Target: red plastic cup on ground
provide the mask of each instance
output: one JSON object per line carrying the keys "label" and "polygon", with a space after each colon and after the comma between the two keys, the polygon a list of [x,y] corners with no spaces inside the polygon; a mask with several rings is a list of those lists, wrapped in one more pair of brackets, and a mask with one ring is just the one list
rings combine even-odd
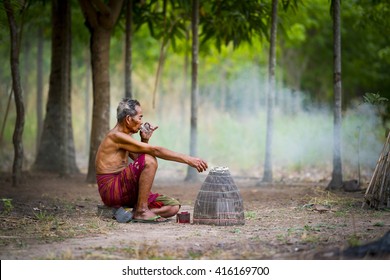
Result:
{"label": "red plastic cup on ground", "polygon": [[176,218],[176,222],[179,223],[190,223],[190,213],[188,212],[181,212],[177,214]]}

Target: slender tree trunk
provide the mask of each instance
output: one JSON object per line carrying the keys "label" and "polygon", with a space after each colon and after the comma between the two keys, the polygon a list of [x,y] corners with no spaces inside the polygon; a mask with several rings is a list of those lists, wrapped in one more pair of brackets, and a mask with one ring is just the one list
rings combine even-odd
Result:
{"label": "slender tree trunk", "polygon": [[183,75],[183,88],[180,97],[181,116],[180,121],[181,119],[181,126],[185,125],[186,117],[186,109],[185,102],[186,98],[188,95],[188,78],[189,58],[189,52],[190,54],[189,48],[189,44],[187,43],[189,40],[189,32],[190,31],[186,30],[186,35],[185,52],[184,56]]}
{"label": "slender tree trunk", "polygon": [[85,89],[85,140],[85,148],[86,154],[88,150],[89,152],[90,143],[91,125],[91,104],[90,95],[91,75],[91,70],[90,57],[88,53],[86,60],[86,67],[85,84],[86,82]]}
{"label": "slender tree trunk", "polygon": [[[192,15],[192,69],[191,92],[191,110],[190,133],[190,156],[197,156],[197,130],[198,110],[198,106],[197,102],[198,96],[198,62],[199,40],[198,34],[199,16],[199,0],[193,0]],[[186,181],[196,181],[198,178],[197,172],[194,168],[188,167],[187,172]]]}
{"label": "slender tree trunk", "polygon": [[227,82],[228,84],[227,71],[225,65],[220,73],[220,102],[219,106],[221,110],[221,111],[225,112],[228,111],[227,104],[226,100],[227,102],[228,96],[227,98],[228,92],[228,87]]}
{"label": "slender tree trunk", "polygon": [[278,4],[278,0],[272,0],[272,20],[270,42],[269,61],[268,76],[267,109],[267,123],[265,157],[264,167],[263,182],[272,182],[273,178],[272,167],[272,153],[273,131],[273,111],[275,91],[275,78],[276,56],[276,43],[277,33],[278,11],[277,12]]}
{"label": "slender tree trunk", "polygon": [[3,141],[3,139],[5,127],[6,122],[8,117],[11,101],[13,93],[13,91],[11,88],[8,98],[7,105],[5,111],[5,113],[1,128],[0,137],[0,145],[2,145]]}
{"label": "slender tree trunk", "polygon": [[106,133],[109,131],[110,107],[110,90],[109,71],[108,67],[109,63],[109,49],[111,33],[103,28],[97,28],[91,32],[91,54],[92,76],[93,99],[92,122],[91,138],[88,169],[87,182],[96,182],[95,171],[95,158],[97,150]]}
{"label": "slender tree trunk", "polygon": [[78,169],[76,163],[71,116],[71,24],[70,1],[52,0],[52,50],[51,69],[49,91],[49,95],[46,110],[46,114],[39,149],[33,169],[39,171],[45,171],[54,172],[63,175],[78,173]]}
{"label": "slender tree trunk", "polygon": [[22,82],[22,89],[24,97],[24,104],[27,111],[28,111],[28,107],[30,96],[31,95],[29,91],[30,88],[29,83],[30,83],[29,79],[30,75],[28,73],[31,73],[31,42],[27,39],[28,40],[24,40],[22,54],[23,52],[23,69],[22,73],[26,73],[26,75],[21,76]]}
{"label": "slender tree trunk", "polygon": [[37,118],[37,125],[36,144],[36,148],[37,154],[39,149],[41,134],[42,134],[43,126],[43,50],[44,46],[43,33],[43,28],[39,26],[38,30],[37,39],[37,92],[36,98]]}
{"label": "slender tree trunk", "polygon": [[132,4],[133,0],[127,0],[126,3],[126,33],[125,54],[125,96],[131,98],[132,98],[133,94],[132,93]]}
{"label": "slender tree trunk", "polygon": [[333,78],[334,92],[334,119],[333,152],[333,169],[331,182],[329,183],[328,188],[331,189],[341,188],[343,183],[341,153],[341,137],[342,115],[342,87],[341,64],[341,28],[340,15],[341,9],[340,4],[341,0],[332,0],[333,11],[333,28],[334,50],[334,74]]}
{"label": "slender tree trunk", "polygon": [[109,65],[110,43],[111,34],[118,18],[123,4],[123,0],[110,0],[107,5],[104,1],[95,0],[93,4],[87,0],[79,0],[79,2],[86,20],[86,24],[91,34],[90,43],[92,74],[93,104],[91,138],[88,169],[87,182],[96,182],[95,163],[96,152],[105,135],[109,131],[110,108],[110,88]]}
{"label": "slender tree trunk", "polygon": [[22,139],[24,127],[25,115],[23,99],[23,95],[21,85],[20,73],[19,66],[19,33],[17,25],[14,16],[14,12],[9,0],[4,0],[3,2],[7,15],[8,22],[10,31],[11,49],[10,58],[10,62],[12,77],[12,86],[15,99],[16,111],[17,114],[16,119],[15,127],[13,135],[14,155],[13,169],[12,174],[12,185],[16,186],[20,183],[22,175],[22,169],[24,153]]}

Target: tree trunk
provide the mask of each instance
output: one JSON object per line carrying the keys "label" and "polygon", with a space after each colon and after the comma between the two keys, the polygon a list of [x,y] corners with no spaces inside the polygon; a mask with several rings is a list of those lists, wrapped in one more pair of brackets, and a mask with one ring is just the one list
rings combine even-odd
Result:
{"label": "tree trunk", "polygon": [[91,138],[88,169],[87,180],[89,182],[96,182],[95,169],[95,158],[97,150],[106,133],[109,131],[110,107],[110,95],[109,66],[109,49],[111,32],[102,28],[93,29],[91,36],[91,54],[92,76],[93,99],[92,122]]}
{"label": "tree trunk", "polygon": [[21,177],[24,153],[22,139],[24,127],[25,115],[20,75],[19,64],[19,34],[17,25],[14,16],[14,12],[9,0],[4,0],[3,2],[7,15],[8,22],[10,31],[11,49],[10,58],[10,63],[12,75],[12,86],[15,99],[16,111],[17,111],[15,127],[13,135],[14,154],[14,158],[12,176],[12,185],[16,186],[21,182]]}
{"label": "tree trunk", "polygon": [[61,175],[68,175],[79,172],[76,163],[71,116],[71,24],[70,1],[52,0],[52,48],[51,69],[48,99],[46,110],[46,114],[39,149],[33,169],[37,171],[46,171],[59,173]]}
{"label": "tree trunk", "polygon": [[180,95],[180,101],[181,113],[180,122],[183,127],[185,124],[187,115],[186,114],[186,104],[185,100],[188,95],[188,78],[189,58],[189,53],[190,53],[189,49],[189,44],[187,43],[189,40],[190,35],[189,34],[189,30],[186,29],[186,37],[184,58],[183,73],[183,87],[182,91]]}
{"label": "tree trunk", "polygon": [[24,104],[27,111],[28,111],[28,107],[29,101],[31,94],[29,88],[30,90],[30,79],[29,81],[30,75],[26,74],[31,72],[31,44],[30,40],[26,39],[28,40],[24,40],[22,54],[23,52],[23,69],[22,73],[27,73],[21,77],[22,81],[22,89],[24,97]]}
{"label": "tree trunk", "polygon": [[38,46],[37,44],[37,93],[36,97],[37,119],[37,124],[36,145],[36,149],[37,153],[38,153],[40,142],[42,132],[43,120],[43,46],[44,42],[43,35],[43,28],[39,26],[38,30],[37,39]]}
{"label": "tree trunk", "polygon": [[[193,0],[192,15],[192,68],[191,91],[191,110],[190,133],[190,156],[197,156],[197,132],[198,106],[197,102],[198,96],[198,61],[199,39],[198,35],[199,19],[199,0]],[[187,172],[186,181],[194,181],[198,180],[197,172],[193,167],[188,167]]]}
{"label": "tree trunk", "polygon": [[275,78],[276,56],[276,43],[277,33],[278,11],[277,12],[278,4],[278,0],[272,0],[272,18],[270,42],[269,61],[268,76],[267,109],[267,119],[266,142],[266,146],[264,166],[263,182],[271,183],[273,179],[272,166],[272,156],[273,122],[273,108],[275,92]]}
{"label": "tree trunk", "polygon": [[332,177],[331,181],[328,186],[328,189],[332,189],[341,188],[343,183],[341,155],[341,135],[342,113],[342,90],[341,67],[341,35],[340,30],[341,26],[340,19],[340,0],[333,0],[332,2],[333,10],[332,8],[333,16],[333,28],[334,50],[334,74],[333,78],[334,98],[334,124],[333,147],[333,168]]}
{"label": "tree trunk", "polygon": [[13,93],[12,87],[11,89],[8,98],[7,107],[6,105],[5,113],[1,129],[0,136],[0,145],[4,144],[3,143],[3,139],[5,127],[9,112],[11,101]]}
{"label": "tree trunk", "polygon": [[220,72],[220,101],[219,106],[221,111],[223,112],[227,112],[228,110],[227,106],[228,94],[228,80],[226,66],[223,66],[223,67]]}
{"label": "tree trunk", "polygon": [[86,20],[86,24],[91,34],[90,43],[92,74],[93,102],[93,111],[92,120],[91,139],[89,157],[88,173],[86,180],[91,183],[96,182],[95,163],[96,152],[105,135],[109,131],[110,108],[110,88],[109,65],[110,43],[111,33],[119,16],[123,4],[123,0],[112,0],[107,4],[99,0],[94,1],[94,6],[89,0],[79,0],[79,2]]}
{"label": "tree trunk", "polygon": [[132,93],[132,4],[133,0],[127,0],[126,3],[126,33],[125,54],[125,96],[129,98],[132,98],[133,94]]}
{"label": "tree trunk", "polygon": [[85,157],[86,155],[87,157],[90,146],[91,123],[91,106],[90,95],[91,75],[91,69],[90,58],[89,53],[86,58],[86,63],[85,84],[86,82],[85,89],[85,110],[84,108],[85,114]]}

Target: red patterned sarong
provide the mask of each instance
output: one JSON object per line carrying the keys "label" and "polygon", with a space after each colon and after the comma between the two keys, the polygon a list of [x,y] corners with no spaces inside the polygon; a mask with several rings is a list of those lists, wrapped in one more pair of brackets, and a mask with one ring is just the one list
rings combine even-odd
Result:
{"label": "red patterned sarong", "polygon": [[[99,193],[104,204],[110,207],[133,207],[136,205],[138,197],[138,188],[140,175],[145,166],[145,154],[141,154],[138,158],[119,173],[105,174],[100,174],[96,175]],[[160,208],[164,205],[179,205],[179,201],[175,204],[171,201],[167,200],[165,196],[160,195],[157,193],[150,193],[148,200],[148,205],[150,209],[155,208]]]}

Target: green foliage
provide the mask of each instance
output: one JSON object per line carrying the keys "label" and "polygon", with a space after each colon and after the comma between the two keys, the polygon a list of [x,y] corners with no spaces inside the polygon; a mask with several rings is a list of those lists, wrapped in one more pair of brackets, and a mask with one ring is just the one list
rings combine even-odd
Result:
{"label": "green foliage", "polygon": [[6,198],[2,198],[1,200],[3,205],[2,210],[3,213],[8,214],[11,212],[14,207],[12,203],[12,199]]}
{"label": "green foliage", "polygon": [[305,43],[307,39],[306,28],[303,24],[299,23],[293,23],[291,27],[287,32],[287,35],[289,39],[289,43],[293,46],[293,45],[297,45],[303,43]]}
{"label": "green foliage", "polygon": [[294,89],[306,91],[318,102],[331,101],[331,93],[332,86],[331,82],[332,70],[332,26],[331,19],[328,12],[328,1],[320,0],[314,0],[310,1],[305,1],[304,5],[300,5],[296,12],[290,11],[280,15],[283,26],[283,32],[278,33],[279,39],[282,43],[278,53],[281,57],[280,61],[284,79],[287,84]]}
{"label": "green foliage", "polygon": [[222,45],[228,45],[231,41],[235,48],[244,42],[252,43],[252,39],[258,36],[263,37],[263,36],[268,37],[269,29],[269,25],[268,21],[270,13],[270,6],[264,1],[255,1],[228,0],[224,1],[219,1],[205,2],[201,10],[201,21],[202,31],[201,36],[203,44],[212,38],[215,42],[218,50],[220,50]]}
{"label": "green foliage", "polygon": [[[341,1],[342,64],[343,102],[344,108],[356,99],[360,99],[364,92],[375,90],[386,93],[385,97],[390,98],[390,83],[387,76],[390,70],[390,62],[389,42],[387,37],[382,35],[387,33],[389,22],[389,4],[385,1],[379,1],[375,4],[371,1],[349,1]],[[333,60],[332,31],[332,21],[328,11],[330,2],[325,0],[305,1],[303,5],[299,5],[295,13],[289,12],[281,16],[285,32],[280,32],[280,39],[282,43],[282,48],[279,52],[282,58],[281,60],[285,82],[294,87],[309,93],[315,102],[326,102],[330,104],[333,100],[332,75]]]}
{"label": "green foliage", "polygon": [[187,39],[188,27],[188,23],[190,20],[190,2],[186,1],[163,1],[163,5],[161,5],[161,1],[153,0],[149,1],[136,1],[133,5],[133,21],[135,26],[134,31],[137,32],[142,26],[147,25],[150,35],[157,40],[161,40],[164,45],[171,43],[173,49],[176,50],[177,41],[182,41]]}
{"label": "green foliage", "polygon": [[364,97],[363,95],[364,102],[374,105],[383,104],[388,102],[389,100],[390,99],[380,96],[380,94],[378,93],[365,93]]}
{"label": "green foliage", "polygon": [[294,10],[294,11],[298,9],[300,5],[303,5],[304,3],[304,1],[300,0],[282,0],[281,2],[283,10],[288,10],[289,8]]}
{"label": "green foliage", "polygon": [[370,25],[375,26],[381,29],[386,29],[390,28],[390,5],[389,1],[385,0],[374,0],[376,1],[368,0],[358,0],[357,2],[360,7],[364,9],[364,11],[362,14],[362,20],[358,23],[364,26],[368,26]]}

